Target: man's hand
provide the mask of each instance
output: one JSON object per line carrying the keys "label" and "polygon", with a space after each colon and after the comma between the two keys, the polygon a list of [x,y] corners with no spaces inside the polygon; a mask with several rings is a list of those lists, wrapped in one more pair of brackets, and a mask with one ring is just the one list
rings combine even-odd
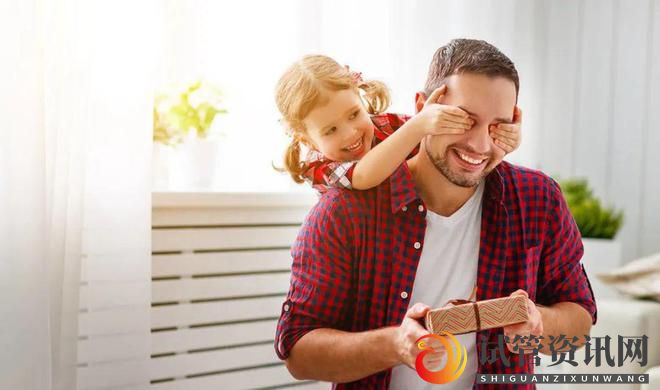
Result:
{"label": "man's hand", "polygon": [[[504,334],[508,339],[507,348],[512,352],[517,354],[520,349],[524,349],[525,353],[532,352],[529,349],[528,342],[524,342],[521,340],[515,343],[514,342],[516,335],[525,337],[527,341],[530,335],[537,336],[543,335],[543,323],[541,313],[533,302],[529,299],[526,291],[518,289],[509,296],[524,295],[527,299],[527,308],[529,319],[525,323],[515,324],[503,327]],[[537,348],[539,343],[537,342],[532,343],[532,347]]]}
{"label": "man's hand", "polygon": [[422,110],[408,121],[413,123],[417,131],[420,136],[431,135],[445,135],[450,134],[455,135],[459,135],[470,129],[474,124],[474,120],[470,118],[466,112],[458,107],[440,104],[440,100],[446,93],[447,89],[446,84],[434,90],[432,94],[427,99]]}
{"label": "man's hand", "polygon": [[[415,303],[407,312],[401,324],[397,330],[395,340],[395,348],[399,357],[399,361],[411,368],[414,369],[417,357],[421,351],[417,345],[416,341],[421,337],[430,333],[417,321],[423,319],[430,307],[421,303]],[[441,344],[430,341],[430,345],[438,352],[427,354],[424,361],[428,368],[430,368],[439,362],[444,354]],[[424,339],[428,341],[433,339]]]}

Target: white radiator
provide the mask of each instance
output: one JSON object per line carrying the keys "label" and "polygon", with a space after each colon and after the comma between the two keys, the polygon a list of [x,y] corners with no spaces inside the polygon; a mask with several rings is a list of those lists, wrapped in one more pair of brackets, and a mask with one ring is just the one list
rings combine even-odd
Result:
{"label": "white radiator", "polygon": [[152,357],[150,367],[151,389],[229,389],[287,387],[294,385],[298,388],[328,388],[328,384],[295,381],[275,354],[273,343],[277,318],[288,288],[291,262],[290,247],[306,214],[315,201],[315,195],[267,194],[156,193],[153,200],[152,239]]}

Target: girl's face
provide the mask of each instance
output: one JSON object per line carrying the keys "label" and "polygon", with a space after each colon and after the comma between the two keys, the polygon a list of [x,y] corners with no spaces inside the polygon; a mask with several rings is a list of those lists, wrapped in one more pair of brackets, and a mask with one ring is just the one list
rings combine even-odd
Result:
{"label": "girl's face", "polygon": [[327,104],[313,109],[303,121],[307,130],[305,140],[308,145],[321,153],[327,158],[334,161],[351,161],[361,159],[371,148],[374,126],[356,91],[349,89],[336,91],[328,91],[329,100]]}

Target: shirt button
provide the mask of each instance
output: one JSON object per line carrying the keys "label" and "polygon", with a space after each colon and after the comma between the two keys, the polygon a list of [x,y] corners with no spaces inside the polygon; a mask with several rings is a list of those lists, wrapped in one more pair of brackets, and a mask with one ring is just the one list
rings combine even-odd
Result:
{"label": "shirt button", "polygon": [[408,295],[409,294],[405,291],[402,291],[400,295],[402,299],[407,299]]}
{"label": "shirt button", "polygon": [[419,212],[423,212],[424,211],[424,207],[423,205],[419,205],[418,208]]}
{"label": "shirt button", "polygon": [[415,249],[420,249],[421,245],[421,243],[419,242],[415,242],[413,246],[414,246]]}
{"label": "shirt button", "polygon": [[284,307],[284,311],[288,312],[290,308],[288,304],[285,304]]}
{"label": "shirt button", "polygon": [[403,211],[407,211],[407,206],[403,206],[402,209]]}

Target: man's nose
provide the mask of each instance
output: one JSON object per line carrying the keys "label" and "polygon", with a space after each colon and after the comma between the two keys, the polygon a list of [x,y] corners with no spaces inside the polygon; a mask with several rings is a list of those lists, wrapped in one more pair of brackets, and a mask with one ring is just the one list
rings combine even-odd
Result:
{"label": "man's nose", "polygon": [[468,136],[467,144],[472,148],[474,152],[484,154],[484,155],[489,153],[491,149],[491,144],[492,142],[489,131],[489,126],[486,124],[480,124],[475,126],[467,132]]}

